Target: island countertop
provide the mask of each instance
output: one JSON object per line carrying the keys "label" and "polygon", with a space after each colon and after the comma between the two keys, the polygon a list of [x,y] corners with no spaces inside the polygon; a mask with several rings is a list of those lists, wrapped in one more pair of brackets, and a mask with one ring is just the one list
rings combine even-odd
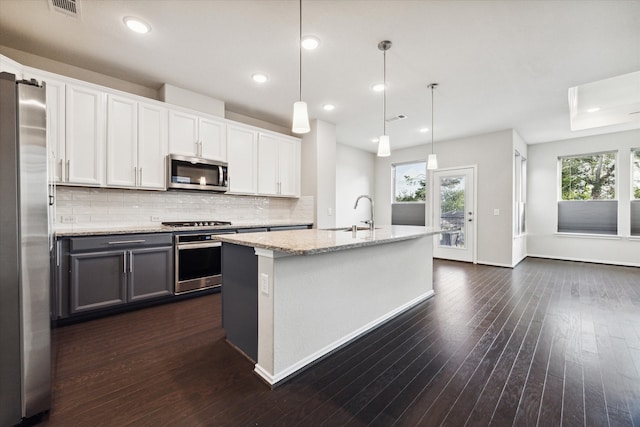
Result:
{"label": "island countertop", "polygon": [[282,231],[275,233],[264,232],[244,234],[215,236],[217,240],[224,242],[276,251],[296,255],[310,255],[376,245],[418,238],[438,234],[442,231],[438,228],[419,226],[382,226],[372,231],[368,229],[360,229],[354,234],[349,228],[331,229],[317,229]]}

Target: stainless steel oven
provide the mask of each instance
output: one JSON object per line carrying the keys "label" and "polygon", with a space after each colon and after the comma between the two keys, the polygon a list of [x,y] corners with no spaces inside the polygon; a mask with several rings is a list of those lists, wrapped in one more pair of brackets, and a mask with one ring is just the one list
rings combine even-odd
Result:
{"label": "stainless steel oven", "polygon": [[235,233],[235,231],[225,231],[221,230],[175,235],[175,269],[176,273],[175,286],[175,294],[181,294],[220,286],[222,282],[221,269],[221,242],[215,241],[215,235]]}

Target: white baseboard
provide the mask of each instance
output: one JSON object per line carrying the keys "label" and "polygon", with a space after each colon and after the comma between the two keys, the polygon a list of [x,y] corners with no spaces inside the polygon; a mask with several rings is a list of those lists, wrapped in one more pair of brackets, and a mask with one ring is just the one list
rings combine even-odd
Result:
{"label": "white baseboard", "polygon": [[500,267],[513,268],[513,266],[509,264],[500,263],[481,261],[482,260],[477,260],[477,264],[492,266]]}
{"label": "white baseboard", "polygon": [[257,363],[255,364],[254,372],[270,385],[273,386],[282,381],[291,375],[299,371],[321,358],[356,339],[385,322],[435,295],[434,291],[431,290],[423,294],[389,312],[347,335],[333,342],[321,349],[290,366],[273,375],[272,375]]}
{"label": "white baseboard", "polygon": [[569,257],[553,256],[538,254],[529,254],[526,256],[530,257],[568,261],[583,262],[610,265],[615,265],[633,267],[640,267],[640,263],[618,262],[606,261],[584,258]]}

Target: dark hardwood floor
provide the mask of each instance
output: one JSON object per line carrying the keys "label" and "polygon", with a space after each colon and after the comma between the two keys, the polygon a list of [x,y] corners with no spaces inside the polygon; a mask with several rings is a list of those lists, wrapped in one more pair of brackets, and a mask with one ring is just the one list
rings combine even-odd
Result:
{"label": "dark hardwood floor", "polygon": [[401,315],[342,349],[273,391],[266,387],[252,372],[252,364],[226,343],[221,325],[220,294],[216,294],[55,329],[53,336],[54,361],[52,410],[44,426],[107,426],[292,425],[323,425],[528,426],[640,426],[640,269],[528,258],[513,270],[445,261],[434,261],[436,296]]}

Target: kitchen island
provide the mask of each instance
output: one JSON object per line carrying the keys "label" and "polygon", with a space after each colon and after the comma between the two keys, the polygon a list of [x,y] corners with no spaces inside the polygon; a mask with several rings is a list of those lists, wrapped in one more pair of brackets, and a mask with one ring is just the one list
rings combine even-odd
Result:
{"label": "kitchen island", "polygon": [[433,295],[432,276],[432,258],[433,236],[440,231],[428,227],[390,226],[368,230],[303,230],[218,236],[223,243],[223,325],[229,342],[255,361],[255,372],[272,387],[326,355]]}

